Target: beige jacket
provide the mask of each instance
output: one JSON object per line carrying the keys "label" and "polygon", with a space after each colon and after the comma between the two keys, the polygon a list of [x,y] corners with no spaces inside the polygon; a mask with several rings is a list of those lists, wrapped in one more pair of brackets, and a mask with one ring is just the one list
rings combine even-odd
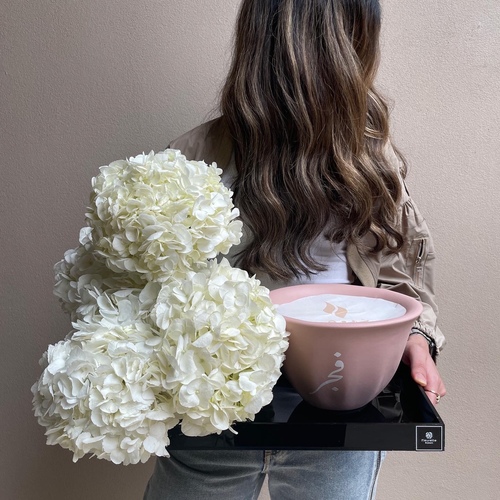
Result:
{"label": "beige jacket", "polygon": [[[434,339],[438,353],[444,344],[444,336],[437,326],[437,307],[435,301],[433,281],[434,261],[435,257],[433,242],[425,220],[404,186],[400,209],[401,230],[404,235],[406,243],[403,251],[397,254],[388,255],[367,253],[353,245],[349,245],[347,249],[348,264],[359,281],[364,286],[388,288],[419,299],[423,304],[424,308],[423,312],[416,322],[414,326]],[[189,160],[202,160],[208,163],[216,162],[221,169],[231,168],[234,161],[231,140],[217,119],[206,123],[188,132],[170,143],[169,147],[180,150]],[[396,155],[392,152],[395,164],[398,165]],[[367,248],[371,247],[368,235],[367,237]]]}

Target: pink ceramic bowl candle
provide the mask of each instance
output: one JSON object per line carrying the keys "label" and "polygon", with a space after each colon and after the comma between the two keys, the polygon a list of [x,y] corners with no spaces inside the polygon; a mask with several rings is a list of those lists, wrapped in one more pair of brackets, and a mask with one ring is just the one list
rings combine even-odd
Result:
{"label": "pink ceramic bowl candle", "polygon": [[[281,288],[270,292],[271,299],[278,309],[287,307],[290,315],[299,299],[326,294],[349,296],[347,300],[371,303],[375,311],[377,302],[365,299],[382,299],[389,302],[399,310],[399,317],[366,321],[348,320],[350,316],[355,318],[356,314],[329,301],[323,302],[317,317],[323,321],[304,321],[283,313],[290,336],[284,364],[284,370],[290,381],[304,400],[319,408],[334,410],[350,410],[362,407],[373,399],[389,382],[395,373],[401,360],[407,339],[414,321],[422,312],[422,304],[414,298],[395,292],[383,289],[349,285],[325,284],[310,284]],[[324,321],[325,313],[332,314],[332,320]],[[353,306],[352,311],[357,309],[359,314],[359,307]],[[291,306],[284,305],[293,302]]]}

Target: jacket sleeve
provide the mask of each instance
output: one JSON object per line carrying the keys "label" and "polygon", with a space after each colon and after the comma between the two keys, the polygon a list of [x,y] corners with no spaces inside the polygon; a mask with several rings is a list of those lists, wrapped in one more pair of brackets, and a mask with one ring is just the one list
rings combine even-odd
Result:
{"label": "jacket sleeve", "polygon": [[386,255],[382,258],[378,280],[378,285],[384,288],[388,288],[414,297],[421,301],[424,308],[422,314],[416,321],[414,327],[433,338],[436,344],[438,354],[446,341],[437,324],[438,309],[435,301],[434,284],[434,276],[435,254],[433,241],[426,222],[415,203],[411,198],[406,187],[403,182],[404,193],[399,215],[400,227],[406,243],[399,253]]}

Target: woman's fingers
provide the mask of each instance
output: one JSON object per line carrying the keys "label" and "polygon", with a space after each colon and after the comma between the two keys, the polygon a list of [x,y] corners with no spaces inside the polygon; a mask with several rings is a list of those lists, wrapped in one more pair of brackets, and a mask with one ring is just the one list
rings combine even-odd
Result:
{"label": "woman's fingers", "polygon": [[435,405],[439,403],[441,399],[446,393],[446,388],[437,368],[429,353],[428,345],[425,339],[418,335],[412,335],[407,343],[403,357],[403,361],[410,366],[412,378],[420,385],[424,388],[431,403]]}

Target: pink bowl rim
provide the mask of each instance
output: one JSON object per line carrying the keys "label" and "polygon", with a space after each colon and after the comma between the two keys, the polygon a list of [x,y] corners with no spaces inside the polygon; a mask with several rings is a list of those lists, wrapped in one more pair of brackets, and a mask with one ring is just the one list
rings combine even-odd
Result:
{"label": "pink bowl rim", "polygon": [[[405,307],[406,312],[403,316],[386,320],[365,321],[353,322],[311,322],[293,318],[283,315],[286,321],[292,323],[322,329],[342,328],[343,329],[354,329],[374,327],[391,326],[414,320],[419,317],[423,310],[423,306],[421,302],[414,298],[396,291],[359,285],[317,283],[315,284],[302,284],[283,287],[270,291],[270,298],[272,302],[276,307],[287,302],[275,301],[273,296],[284,290],[307,288],[316,290],[315,292],[297,296],[293,300],[307,296],[318,295],[324,293],[336,293],[344,295],[359,296],[374,298],[380,298],[395,302]],[[357,291],[362,290],[367,293],[349,293],[355,289]]]}

